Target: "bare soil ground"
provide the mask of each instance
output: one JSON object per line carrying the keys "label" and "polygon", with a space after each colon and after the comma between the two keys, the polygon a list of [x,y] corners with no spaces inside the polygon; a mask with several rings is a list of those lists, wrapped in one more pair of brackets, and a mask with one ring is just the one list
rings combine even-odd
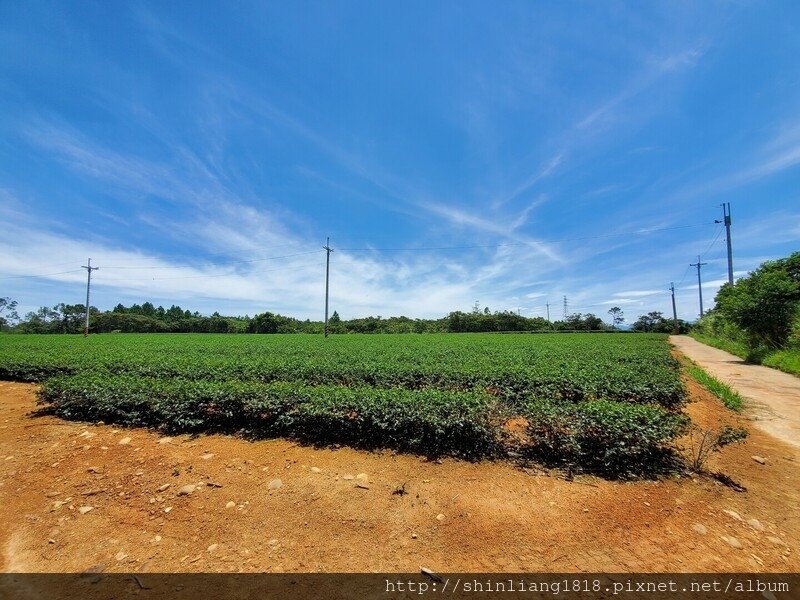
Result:
{"label": "bare soil ground", "polygon": [[[412,572],[423,566],[442,572],[545,572],[586,571],[613,572],[800,571],[800,450],[752,426],[750,439],[711,458],[709,468],[722,471],[748,489],[739,493],[709,477],[671,478],[656,481],[614,482],[586,476],[567,481],[557,475],[501,462],[428,461],[416,456],[304,447],[283,439],[254,442],[218,435],[166,439],[152,431],[64,421],[51,416],[35,416],[35,386],[0,381],[0,567],[4,571],[212,572],[363,571]],[[718,401],[690,381],[692,398],[688,411],[700,425],[712,427],[746,421],[723,408]],[[178,495],[185,485],[197,486],[188,494]],[[766,458],[766,465],[752,460],[752,454]]]}

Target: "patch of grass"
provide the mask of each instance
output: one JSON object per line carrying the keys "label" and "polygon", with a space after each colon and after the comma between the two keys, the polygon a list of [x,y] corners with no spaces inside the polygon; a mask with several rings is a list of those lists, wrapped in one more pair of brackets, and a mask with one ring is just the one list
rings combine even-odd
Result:
{"label": "patch of grass", "polygon": [[746,345],[742,342],[717,337],[694,331],[691,331],[690,336],[700,342],[705,344],[725,351],[738,356],[743,359],[748,360],[750,356],[750,351]]}
{"label": "patch of grass", "polygon": [[692,363],[685,365],[686,372],[701,385],[721,400],[726,407],[730,409],[738,412],[742,410],[744,401],[742,397],[734,390],[731,387],[712,376],[696,364]]}
{"label": "patch of grass", "polygon": [[763,365],[779,369],[788,373],[800,376],[800,350],[781,350],[767,354],[762,360]]}

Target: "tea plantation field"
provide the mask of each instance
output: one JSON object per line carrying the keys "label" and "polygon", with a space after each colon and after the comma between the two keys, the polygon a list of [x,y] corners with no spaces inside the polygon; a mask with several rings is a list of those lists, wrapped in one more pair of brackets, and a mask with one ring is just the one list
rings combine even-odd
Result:
{"label": "tea plantation field", "polygon": [[[637,474],[658,468],[671,453],[671,444],[687,425],[680,409],[685,399],[677,362],[671,357],[666,336],[569,334],[535,335],[470,334],[305,336],[301,335],[113,334],[89,336],[0,335],[0,379],[41,382],[40,400],[46,408],[65,418],[161,428],[173,432],[234,431],[253,436],[286,436],[313,443],[394,449],[432,455],[451,455],[474,459],[501,456],[511,450],[547,462],[618,475]],[[506,425],[511,421],[526,424],[522,436]]]}

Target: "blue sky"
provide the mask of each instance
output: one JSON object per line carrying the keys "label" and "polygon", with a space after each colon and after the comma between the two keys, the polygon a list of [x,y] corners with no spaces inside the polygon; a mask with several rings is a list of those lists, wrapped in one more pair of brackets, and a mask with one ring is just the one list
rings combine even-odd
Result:
{"label": "blue sky", "polygon": [[325,237],[332,243],[331,306],[345,318],[365,315],[437,317],[475,304],[532,315],[561,315],[566,294],[570,312],[605,314],[609,306],[620,305],[629,321],[650,309],[671,313],[668,286],[676,282],[679,316],[693,321],[698,312],[696,273],[687,266],[703,255],[706,307],[726,275],[720,202],[732,203],[735,271],[739,277],[762,262],[800,248],[800,6],[795,2],[292,2],[96,2],[0,2],[0,295],[18,299],[22,312],[58,302],[83,303],[86,257],[102,268],[93,275],[93,304],[105,310],[120,302],[175,303],[204,313],[253,314],[267,310],[318,320],[323,312]]}

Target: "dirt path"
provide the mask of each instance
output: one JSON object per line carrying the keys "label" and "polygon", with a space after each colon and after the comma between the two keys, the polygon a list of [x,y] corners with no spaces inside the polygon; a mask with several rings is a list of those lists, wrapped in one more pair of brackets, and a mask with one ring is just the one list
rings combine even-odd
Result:
{"label": "dirt path", "polygon": [[[426,461],[416,456],[304,447],[285,440],[250,441],[218,435],[166,439],[152,431],[73,422],[33,414],[35,386],[0,382],[0,567],[4,571],[81,571],[91,568],[113,572],[284,571],[417,571],[422,565],[443,572],[473,571],[542,572],[585,571],[627,572],[800,571],[800,452],[755,429],[747,442],[712,457],[710,467],[720,469],[749,489],[742,494],[709,478],[678,478],[625,483],[582,477],[573,481],[499,462]],[[710,427],[738,419],[697,386],[689,384],[696,399],[688,409],[697,423]],[[752,460],[753,453],[768,457],[765,466]],[[183,496],[178,491],[185,485],[197,486]]]}
{"label": "dirt path", "polygon": [[723,351],[701,343],[688,336],[671,336],[670,341],[675,347],[719,380],[725,382],[737,391],[748,401],[745,409],[758,427],[792,445],[800,447],[800,378],[768,367],[748,364],[738,357]]}

